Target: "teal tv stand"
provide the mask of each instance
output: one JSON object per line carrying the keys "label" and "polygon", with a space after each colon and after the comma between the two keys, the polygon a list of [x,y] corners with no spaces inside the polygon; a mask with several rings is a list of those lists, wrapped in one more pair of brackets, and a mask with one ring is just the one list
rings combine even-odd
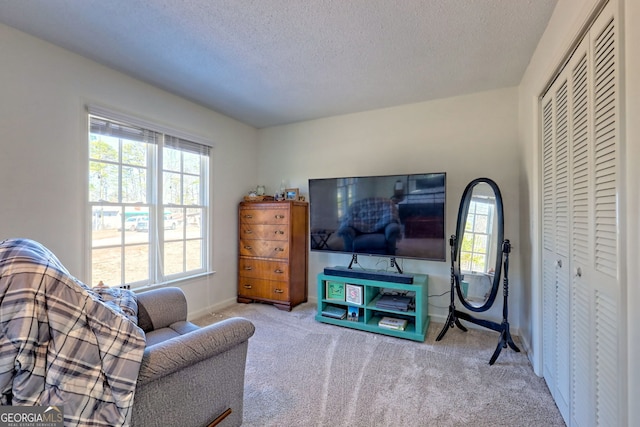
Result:
{"label": "teal tv stand", "polygon": [[[422,342],[424,342],[429,322],[428,309],[428,275],[414,275],[413,284],[396,283],[379,280],[370,280],[329,275],[322,273],[317,276],[318,300],[317,312],[315,319],[320,322]],[[376,307],[376,302],[380,299],[382,289],[393,292],[402,293],[408,291],[415,292],[415,309],[408,311],[400,311]],[[357,321],[352,320],[329,317],[322,314],[328,306],[346,309],[356,306],[358,313]],[[399,330],[383,328],[377,324],[384,317],[408,320],[405,330]],[[357,285],[362,295],[360,304],[348,301],[349,297],[346,291],[348,285]],[[340,287],[344,289],[341,293]]]}

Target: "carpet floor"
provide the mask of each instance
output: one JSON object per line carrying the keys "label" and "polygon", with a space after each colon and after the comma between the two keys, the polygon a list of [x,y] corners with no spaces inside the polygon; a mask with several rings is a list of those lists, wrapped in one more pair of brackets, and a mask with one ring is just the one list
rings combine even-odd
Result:
{"label": "carpet floor", "polygon": [[498,333],[471,328],[466,333],[456,328],[449,330],[441,342],[434,341],[443,325],[431,322],[427,337],[422,343],[320,323],[315,320],[316,304],[305,303],[287,313],[265,304],[238,304],[195,320],[197,324],[204,325],[230,317],[239,316],[251,320],[257,328],[249,343],[245,381],[244,412],[244,426],[347,426],[351,427],[392,426],[540,426],[548,427],[565,425],[543,379],[535,375],[526,354],[504,349],[493,366],[487,364],[498,342]]}

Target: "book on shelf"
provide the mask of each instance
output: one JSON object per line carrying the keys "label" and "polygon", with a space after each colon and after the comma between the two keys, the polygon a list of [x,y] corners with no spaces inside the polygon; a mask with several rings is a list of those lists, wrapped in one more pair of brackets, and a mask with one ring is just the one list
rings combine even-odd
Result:
{"label": "book on shelf", "polygon": [[329,317],[337,319],[345,319],[347,315],[347,310],[339,307],[328,305],[322,310],[321,314],[326,317]]}
{"label": "book on shelf", "polygon": [[394,318],[385,316],[378,322],[378,326],[382,328],[405,331],[408,321],[405,319]]}

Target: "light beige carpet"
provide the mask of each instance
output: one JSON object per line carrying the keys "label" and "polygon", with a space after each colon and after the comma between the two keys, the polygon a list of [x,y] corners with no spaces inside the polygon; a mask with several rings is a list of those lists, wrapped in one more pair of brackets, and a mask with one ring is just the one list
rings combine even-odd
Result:
{"label": "light beige carpet", "polygon": [[286,313],[264,304],[239,304],[196,320],[201,325],[238,315],[252,321],[256,327],[255,335],[249,341],[245,383],[244,426],[347,426],[351,427],[390,426],[565,426],[543,380],[535,375],[525,354],[504,349],[494,365],[489,367],[488,362],[498,342],[498,333],[471,328],[466,334],[458,329],[449,330],[441,342],[434,341],[443,324],[431,323],[425,343],[421,343],[319,323],[314,319],[316,306],[307,302]]}

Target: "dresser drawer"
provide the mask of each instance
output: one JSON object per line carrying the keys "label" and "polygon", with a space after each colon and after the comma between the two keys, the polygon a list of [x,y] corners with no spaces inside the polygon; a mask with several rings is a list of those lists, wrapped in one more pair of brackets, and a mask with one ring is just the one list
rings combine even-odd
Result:
{"label": "dresser drawer", "polygon": [[274,258],[288,260],[289,256],[289,247],[288,242],[273,240],[261,240],[241,239],[240,242],[239,252],[241,256],[253,257]]}
{"label": "dresser drawer", "polygon": [[240,210],[240,223],[253,224],[289,224],[289,209],[255,209],[247,208]]}
{"label": "dresser drawer", "polygon": [[251,298],[268,299],[272,300],[287,301],[289,298],[288,282],[284,281],[274,281],[248,277],[241,277],[239,282],[238,295]]}
{"label": "dresser drawer", "polygon": [[289,281],[289,263],[282,261],[270,261],[250,258],[240,257],[239,262],[239,276],[242,278],[249,277],[270,280],[278,280]]}
{"label": "dresser drawer", "polygon": [[245,240],[251,239],[252,240],[266,240],[289,241],[289,229],[288,225],[279,225],[247,224],[244,223],[240,225],[240,239]]}

